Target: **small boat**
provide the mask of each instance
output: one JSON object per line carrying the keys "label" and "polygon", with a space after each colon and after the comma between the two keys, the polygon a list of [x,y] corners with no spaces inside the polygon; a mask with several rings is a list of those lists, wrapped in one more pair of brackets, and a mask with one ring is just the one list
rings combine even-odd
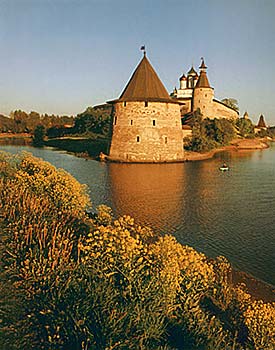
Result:
{"label": "small boat", "polygon": [[229,171],[229,166],[225,164],[224,164],[218,169],[221,171]]}
{"label": "small boat", "polygon": [[219,170],[222,171],[229,171],[229,167],[220,167]]}

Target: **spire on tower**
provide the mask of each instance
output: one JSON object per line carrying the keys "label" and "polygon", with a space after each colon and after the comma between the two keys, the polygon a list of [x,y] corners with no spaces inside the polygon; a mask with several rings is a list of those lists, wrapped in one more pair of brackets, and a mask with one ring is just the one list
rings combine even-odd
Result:
{"label": "spire on tower", "polygon": [[196,85],[196,88],[200,87],[205,87],[210,88],[210,85],[207,76],[206,72],[207,66],[205,64],[204,59],[202,56],[201,59],[202,61],[200,67],[200,75]]}
{"label": "spire on tower", "polygon": [[145,57],[146,55],[145,45],[144,45],[142,46],[141,46],[140,50],[142,50],[144,54]]}
{"label": "spire on tower", "polygon": [[199,66],[200,70],[206,70],[207,68],[206,64],[205,66],[204,58],[202,56],[201,58],[201,62],[202,60],[200,67]]}

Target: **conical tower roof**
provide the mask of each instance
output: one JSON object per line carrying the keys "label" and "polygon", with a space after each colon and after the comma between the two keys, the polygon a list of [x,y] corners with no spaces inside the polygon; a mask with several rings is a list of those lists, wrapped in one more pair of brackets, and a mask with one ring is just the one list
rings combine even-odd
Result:
{"label": "conical tower roof", "polygon": [[167,91],[144,53],[144,56],[132,75],[129,81],[121,95],[118,101],[153,101],[168,102],[175,103],[170,97]]}
{"label": "conical tower roof", "polygon": [[211,86],[210,86],[206,72],[207,66],[205,64],[203,57],[201,58],[202,62],[199,68],[200,68],[200,73],[199,78],[195,87],[196,88],[211,88]]}
{"label": "conical tower roof", "polygon": [[199,78],[195,87],[198,88],[209,88],[211,87],[208,80],[207,75],[205,71],[201,71],[199,77]]}
{"label": "conical tower roof", "polygon": [[266,123],[265,123],[263,115],[261,115],[259,119],[259,121],[257,127],[262,128],[266,128]]}

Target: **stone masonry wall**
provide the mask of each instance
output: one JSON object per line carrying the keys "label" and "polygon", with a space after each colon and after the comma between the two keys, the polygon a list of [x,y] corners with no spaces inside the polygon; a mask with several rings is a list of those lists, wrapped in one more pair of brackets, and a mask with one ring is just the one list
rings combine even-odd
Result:
{"label": "stone masonry wall", "polygon": [[204,118],[213,118],[215,117],[214,113],[213,102],[214,92],[212,88],[195,88],[194,90],[193,105],[193,110],[195,111],[199,108]]}
{"label": "stone masonry wall", "polygon": [[147,107],[145,102],[119,102],[115,104],[113,119],[113,131],[109,157],[112,160],[131,162],[162,162],[183,160],[184,156],[180,109],[179,105],[174,103],[152,102],[147,102]]}
{"label": "stone masonry wall", "polygon": [[218,102],[214,101],[213,102],[214,114],[216,117],[217,118],[221,118],[232,119],[234,120],[238,118],[239,116],[237,112],[230,108]]}
{"label": "stone masonry wall", "polygon": [[238,118],[238,113],[232,109],[217,101],[213,100],[214,92],[212,88],[199,88],[194,90],[194,99],[193,108],[194,112],[199,107],[204,118],[211,118],[209,119],[218,118],[234,119]]}

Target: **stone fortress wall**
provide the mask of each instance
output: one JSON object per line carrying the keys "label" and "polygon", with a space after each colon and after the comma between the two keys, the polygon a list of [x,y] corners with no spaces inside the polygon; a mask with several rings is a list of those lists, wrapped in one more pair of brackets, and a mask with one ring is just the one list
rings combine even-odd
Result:
{"label": "stone fortress wall", "polygon": [[214,99],[213,100],[213,115],[217,118],[222,118],[231,119],[235,120],[235,119],[239,118],[239,113],[235,110],[225,105],[221,102]]}
{"label": "stone fortress wall", "polygon": [[129,101],[125,102],[116,102],[113,117],[113,134],[109,157],[113,160],[128,162],[156,162],[177,161],[182,160],[184,156],[183,147],[183,143],[180,108],[177,103],[134,101]]}

